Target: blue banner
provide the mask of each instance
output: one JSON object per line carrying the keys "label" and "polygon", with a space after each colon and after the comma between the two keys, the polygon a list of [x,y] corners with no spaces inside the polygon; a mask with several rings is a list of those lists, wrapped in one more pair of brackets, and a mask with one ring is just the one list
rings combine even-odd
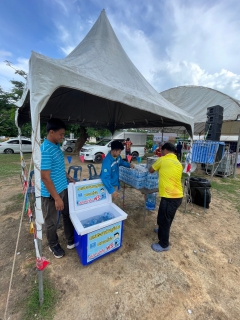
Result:
{"label": "blue banner", "polygon": [[107,227],[100,229],[88,234],[87,244],[87,262],[91,261],[121,246],[122,228],[122,222],[118,222]]}
{"label": "blue banner", "polygon": [[90,183],[92,184],[87,184],[75,186],[76,198],[76,203],[78,207],[82,205],[99,201],[107,199],[106,198],[106,190],[103,184],[104,183]]}

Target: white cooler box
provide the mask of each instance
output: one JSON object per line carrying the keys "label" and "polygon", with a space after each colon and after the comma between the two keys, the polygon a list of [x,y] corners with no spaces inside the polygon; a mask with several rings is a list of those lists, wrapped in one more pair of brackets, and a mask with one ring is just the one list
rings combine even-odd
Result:
{"label": "white cooler box", "polygon": [[68,184],[69,207],[70,217],[75,229],[74,234],[74,242],[80,259],[83,265],[86,265],[103,256],[120,248],[122,244],[123,230],[123,221],[128,217],[126,213],[112,202],[112,197],[107,191],[100,178],[95,180],[90,180]]}

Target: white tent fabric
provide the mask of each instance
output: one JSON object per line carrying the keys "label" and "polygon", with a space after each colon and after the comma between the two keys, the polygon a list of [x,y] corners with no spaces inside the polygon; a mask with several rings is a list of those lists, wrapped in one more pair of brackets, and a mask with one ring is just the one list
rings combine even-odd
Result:
{"label": "white tent fabric", "polygon": [[[135,67],[126,54],[118,40],[103,10],[99,18],[82,42],[64,59],[52,59],[34,52],[30,57],[28,89],[18,105],[20,107],[18,121],[21,124],[29,120],[29,102],[31,106],[31,113],[32,119],[41,113],[41,121],[47,121],[51,116],[60,118],[69,123],[78,123],[83,126],[93,126],[101,128],[109,128],[112,132],[119,128],[156,127],[163,125],[167,127],[182,124],[190,133],[193,122],[192,117],[163,98],[146,80]],[[28,94],[29,89],[31,93],[29,101]]]}
{"label": "white tent fabric", "polygon": [[[43,218],[41,209],[40,174],[41,160],[40,149],[40,121],[45,122],[52,117],[61,118],[66,124],[77,123],[81,126],[100,128],[108,128],[112,132],[121,128],[156,127],[162,126],[166,127],[179,125],[184,126],[192,135],[193,125],[193,117],[183,111],[159,95],[134,66],[124,51],[115,34],[103,10],[99,18],[82,42],[65,59],[53,59],[34,52],[32,53],[29,64],[28,82],[21,100],[16,104],[19,108],[16,114],[16,120],[19,125],[31,120],[32,124],[34,145],[33,156],[35,169],[36,219],[40,231]],[[41,231],[37,236],[41,239]]]}
{"label": "white tent fabric", "polygon": [[[160,93],[162,96],[170,102],[176,105],[186,112],[194,116],[194,134],[203,134],[205,127],[205,123],[207,119],[207,108],[218,105],[222,106],[224,109],[223,117],[222,134],[228,135],[237,134],[239,133],[240,125],[240,121],[237,121],[237,119],[240,114],[240,101],[229,96],[221,92],[214,89],[209,88],[200,86],[180,86],[178,87],[169,89]],[[182,128],[174,128],[180,131]]]}

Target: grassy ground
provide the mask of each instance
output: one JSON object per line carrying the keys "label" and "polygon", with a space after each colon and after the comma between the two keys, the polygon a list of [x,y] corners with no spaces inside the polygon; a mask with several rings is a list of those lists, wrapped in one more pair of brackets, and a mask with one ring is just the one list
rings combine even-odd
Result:
{"label": "grassy ground", "polygon": [[224,179],[212,181],[212,188],[218,191],[223,197],[224,198],[226,198],[231,201],[231,202],[238,211],[239,213],[240,211],[239,197],[240,193],[240,182],[239,175],[235,178],[233,178],[229,177]]}
{"label": "grassy ground", "polygon": [[53,286],[49,280],[49,276],[45,272],[44,277],[43,288],[44,302],[42,306],[40,308],[39,303],[38,286],[38,282],[37,280],[33,281],[33,283],[30,291],[28,297],[24,300],[25,308],[24,312],[23,313],[23,319],[26,320],[38,319],[39,320],[45,319],[49,320],[53,319],[54,315],[54,307],[57,301],[58,291]]}
{"label": "grassy ground", "polygon": [[[20,175],[21,171],[20,162],[20,155],[18,154],[0,154],[0,169],[1,167],[0,174],[0,179],[13,176]],[[25,154],[24,157],[26,162],[30,160],[31,158],[31,154]]]}
{"label": "grassy ground", "polygon": [[3,215],[12,213],[18,210],[20,209],[18,208],[22,208],[23,201],[24,199],[24,195],[21,193],[20,193],[13,196],[9,199],[5,200],[2,201],[5,202],[11,202],[7,204],[3,212],[2,213]]}

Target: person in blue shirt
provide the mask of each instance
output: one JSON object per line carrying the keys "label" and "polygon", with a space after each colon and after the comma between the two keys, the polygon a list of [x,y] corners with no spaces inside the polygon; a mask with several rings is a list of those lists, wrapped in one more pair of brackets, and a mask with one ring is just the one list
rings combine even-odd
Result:
{"label": "person in blue shirt", "polygon": [[66,173],[65,168],[64,156],[60,147],[60,143],[64,137],[66,126],[60,119],[51,118],[48,122],[46,127],[47,133],[47,137],[44,141],[41,146],[41,192],[42,208],[44,219],[46,234],[50,250],[56,258],[64,257],[65,253],[60,245],[58,239],[57,231],[59,216],[59,212],[61,212],[63,218],[64,232],[68,243],[66,248],[71,249],[75,248],[74,241],[74,229],[69,214],[67,180],[74,183],[74,179]]}
{"label": "person in blue shirt", "polygon": [[111,194],[114,198],[118,197],[118,191],[120,186],[119,177],[119,166],[124,166],[130,168],[134,168],[134,165],[122,160],[121,156],[120,155],[121,152],[124,148],[122,142],[116,140],[111,143],[111,150],[104,159],[102,163],[102,167],[100,175],[100,177],[109,194]]}

